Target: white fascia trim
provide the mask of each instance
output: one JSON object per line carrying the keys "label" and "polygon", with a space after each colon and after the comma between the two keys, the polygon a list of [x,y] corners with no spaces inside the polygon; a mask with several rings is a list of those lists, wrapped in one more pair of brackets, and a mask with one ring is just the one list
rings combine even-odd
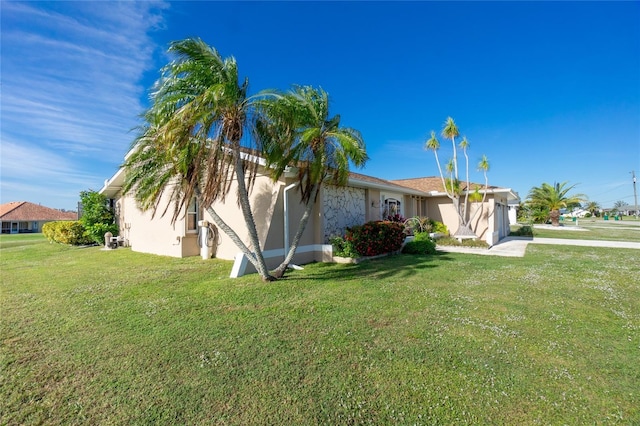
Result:
{"label": "white fascia trim", "polygon": [[109,179],[105,180],[103,188],[99,192],[99,193],[108,197],[111,195],[112,196],[119,192],[124,182],[124,168],[119,168],[113,176]]}

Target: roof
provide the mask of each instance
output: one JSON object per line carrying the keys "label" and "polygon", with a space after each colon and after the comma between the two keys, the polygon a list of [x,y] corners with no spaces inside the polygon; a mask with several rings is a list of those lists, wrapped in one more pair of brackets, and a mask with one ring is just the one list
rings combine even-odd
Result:
{"label": "roof", "polygon": [[18,202],[11,202],[0,205],[0,220],[5,221],[31,221],[54,220],[77,220],[77,213],[73,212],[66,212],[32,203],[24,201],[20,201]]}
{"label": "roof", "polygon": [[[396,184],[420,190],[426,192],[430,192],[434,191],[439,192],[444,192],[444,189],[441,177],[422,177],[420,178],[413,178],[396,180],[390,181]],[[484,187],[484,184],[479,184],[470,182],[470,186],[473,188],[477,187],[480,189]],[[461,189],[466,189],[466,182],[462,181],[461,184]],[[497,189],[498,187],[489,185],[488,189]]]}
{"label": "roof", "polygon": [[390,190],[390,191],[394,190],[408,194],[425,196],[428,195],[418,188],[414,188],[404,185],[400,185],[397,183],[379,178],[374,177],[353,172],[349,172],[349,184],[354,186],[371,187],[381,189]]}
{"label": "roof", "polygon": [[[403,179],[389,181],[392,183],[411,188],[434,195],[444,194],[445,192],[441,177],[433,177],[427,177]],[[496,186],[489,185],[487,188],[487,193],[508,193],[507,200],[519,200],[519,195],[509,188],[505,188]],[[481,184],[470,182],[470,186],[473,190],[477,187],[480,192],[484,192],[484,184]],[[461,182],[461,189],[466,190],[466,182]]]}

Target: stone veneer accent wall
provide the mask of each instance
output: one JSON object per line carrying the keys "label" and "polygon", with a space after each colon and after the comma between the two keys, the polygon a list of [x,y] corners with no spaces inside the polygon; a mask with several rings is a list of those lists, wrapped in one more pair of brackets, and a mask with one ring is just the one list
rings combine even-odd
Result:
{"label": "stone veneer accent wall", "polygon": [[365,194],[365,190],[360,188],[348,187],[338,187],[331,185],[326,185],[324,188],[324,194],[323,213],[324,221],[323,226],[325,243],[328,243],[330,237],[337,236],[343,236],[347,227],[363,224],[366,217]]}

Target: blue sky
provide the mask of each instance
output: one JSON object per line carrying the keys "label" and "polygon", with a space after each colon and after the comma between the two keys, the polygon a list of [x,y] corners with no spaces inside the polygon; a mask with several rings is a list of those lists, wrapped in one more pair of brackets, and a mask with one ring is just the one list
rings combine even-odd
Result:
{"label": "blue sky", "polygon": [[[0,202],[28,201],[56,208],[75,209],[80,190],[97,189],[116,171],[136,134],[134,130],[148,101],[148,91],[167,59],[166,50],[169,41],[198,36],[218,49],[223,56],[234,56],[253,93],[268,88],[285,90],[295,83],[320,86],[330,93],[332,114],[341,114],[342,124],[362,131],[371,160],[361,172],[389,180],[438,175],[434,155],[422,148],[431,130],[439,132],[446,117],[451,115],[470,142],[471,180],[484,180],[474,167],[484,153],[490,160],[489,184],[512,188],[524,199],[531,188],[542,183],[570,181],[582,193],[607,208],[619,199],[634,204],[631,170],[640,177],[640,2],[279,2],[1,2],[1,27]],[[441,159],[450,157],[449,143],[441,138]]]}

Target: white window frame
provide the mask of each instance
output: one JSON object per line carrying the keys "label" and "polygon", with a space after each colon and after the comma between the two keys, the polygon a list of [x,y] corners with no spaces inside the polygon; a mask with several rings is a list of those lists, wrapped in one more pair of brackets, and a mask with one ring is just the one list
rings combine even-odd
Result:
{"label": "white window frame", "polygon": [[186,232],[191,234],[198,232],[198,222],[201,216],[199,206],[197,200],[193,197],[187,208],[186,218],[185,225]]}

